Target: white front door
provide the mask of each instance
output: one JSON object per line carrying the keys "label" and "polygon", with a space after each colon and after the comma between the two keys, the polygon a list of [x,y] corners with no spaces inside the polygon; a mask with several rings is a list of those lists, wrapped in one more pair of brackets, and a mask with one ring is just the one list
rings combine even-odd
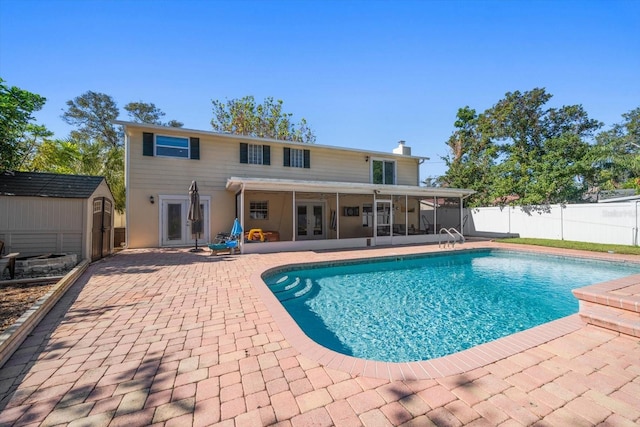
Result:
{"label": "white front door", "polygon": [[296,202],[296,240],[325,239],[325,233],[324,202]]}
{"label": "white front door", "polygon": [[201,204],[203,215],[203,222],[202,233],[196,235],[191,233],[191,221],[188,220],[189,200],[188,196],[160,196],[160,224],[161,246],[184,246],[195,245],[196,237],[199,245],[209,242],[209,197],[201,197]]}
{"label": "white front door", "polygon": [[376,200],[375,205],[375,222],[374,226],[375,234],[375,241],[376,245],[383,244],[391,244],[391,233],[392,217],[391,200]]}

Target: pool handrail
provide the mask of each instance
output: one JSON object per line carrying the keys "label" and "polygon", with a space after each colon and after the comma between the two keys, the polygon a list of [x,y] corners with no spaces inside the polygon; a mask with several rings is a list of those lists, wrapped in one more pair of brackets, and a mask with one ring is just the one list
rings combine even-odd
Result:
{"label": "pool handrail", "polygon": [[441,237],[443,233],[443,232],[447,233],[450,238],[451,239],[447,238],[447,242],[445,242],[445,247],[444,245],[445,249],[450,242],[452,248],[455,247],[455,243],[457,238],[453,233],[457,234],[461,239],[461,243],[465,243],[465,239],[464,237],[456,228],[452,227],[448,229],[444,227],[440,229],[439,234],[439,247],[441,247],[441,242],[442,244]]}

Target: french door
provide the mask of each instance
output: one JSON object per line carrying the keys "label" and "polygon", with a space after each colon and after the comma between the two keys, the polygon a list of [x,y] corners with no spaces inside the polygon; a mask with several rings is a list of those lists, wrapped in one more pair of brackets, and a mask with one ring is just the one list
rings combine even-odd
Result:
{"label": "french door", "polygon": [[324,207],[324,203],[320,202],[296,202],[296,240],[301,240],[324,239],[326,234],[325,229]]}
{"label": "french door", "polygon": [[198,235],[191,232],[191,221],[188,220],[189,200],[187,196],[160,196],[161,221],[161,246],[185,246],[194,245],[197,237],[199,243],[205,243],[209,241],[209,197],[201,197],[200,202],[203,214],[202,232]]}

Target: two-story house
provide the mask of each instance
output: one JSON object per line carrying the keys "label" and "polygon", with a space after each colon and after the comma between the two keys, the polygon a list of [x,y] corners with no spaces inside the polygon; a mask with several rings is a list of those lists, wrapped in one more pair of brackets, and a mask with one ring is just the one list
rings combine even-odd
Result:
{"label": "two-story house", "polygon": [[[256,232],[242,242],[242,251],[250,253],[310,249],[322,249],[433,242],[441,226],[460,228],[463,223],[462,210],[463,201],[473,190],[420,187],[419,166],[426,158],[410,155],[410,148],[402,143],[390,153],[225,134],[203,131],[118,121],[124,127],[126,154],[125,171],[127,195],[126,211],[127,243],[128,248],[186,246],[194,244],[187,213],[189,205],[188,189],[193,180],[197,182],[204,215],[203,232],[199,238],[202,243],[212,240],[218,232],[229,231],[235,217],[239,218],[245,232],[258,228],[267,242],[259,242],[261,234]],[[455,209],[442,208],[442,200],[455,201]]]}

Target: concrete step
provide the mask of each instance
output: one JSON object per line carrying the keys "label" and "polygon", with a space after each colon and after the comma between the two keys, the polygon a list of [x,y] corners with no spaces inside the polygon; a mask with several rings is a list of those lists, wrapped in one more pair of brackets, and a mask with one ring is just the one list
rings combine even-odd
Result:
{"label": "concrete step", "polygon": [[640,279],[640,274],[630,277],[573,290],[573,294],[578,298],[580,305],[579,313],[582,319],[588,323],[628,335],[640,338]]}
{"label": "concrete step", "polygon": [[588,323],[628,335],[635,337],[640,338],[640,314],[626,310],[613,307],[590,303],[581,301],[579,314],[583,320]]}

